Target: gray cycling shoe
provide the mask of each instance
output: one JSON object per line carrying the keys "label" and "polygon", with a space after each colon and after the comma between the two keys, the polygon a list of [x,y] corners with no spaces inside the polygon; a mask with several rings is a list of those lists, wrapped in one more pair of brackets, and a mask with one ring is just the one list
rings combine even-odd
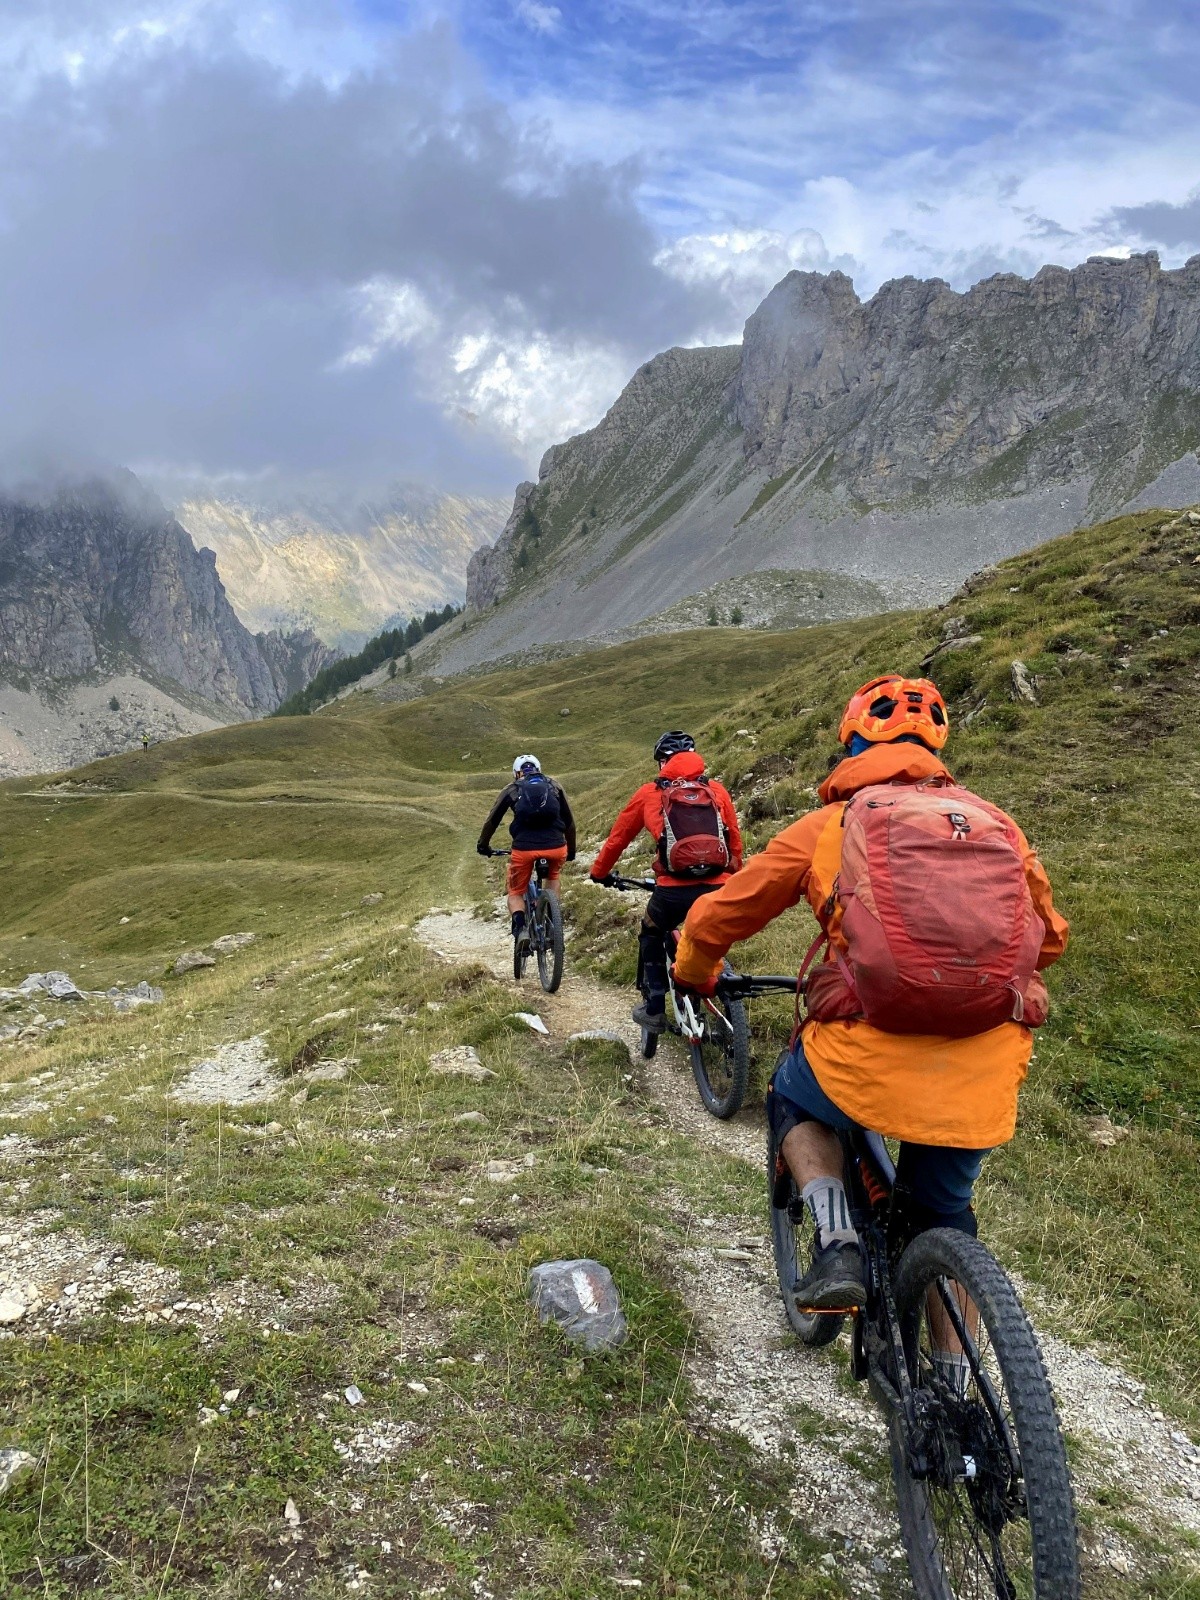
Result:
{"label": "gray cycling shoe", "polygon": [[653,1033],[660,1033],[666,1030],[667,1024],[665,1010],[652,1011],[648,1009],[647,1003],[644,1001],[632,1009],[631,1015],[633,1020],[641,1027]]}
{"label": "gray cycling shoe", "polygon": [[865,1304],[866,1294],[861,1250],[856,1242],[838,1242],[816,1252],[809,1270],[794,1287],[792,1296],[799,1311],[844,1311]]}

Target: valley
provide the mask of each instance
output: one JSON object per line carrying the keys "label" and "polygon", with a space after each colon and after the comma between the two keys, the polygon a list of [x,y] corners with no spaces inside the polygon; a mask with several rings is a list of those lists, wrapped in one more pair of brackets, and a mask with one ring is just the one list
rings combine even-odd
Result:
{"label": "valley", "polygon": [[[845,1351],[797,1353],[769,1289],[755,1103],[728,1129],[704,1119],[678,1057],[646,1065],[628,1051],[636,908],[569,875],[569,984],[554,1002],[506,977],[496,869],[474,856],[476,829],[518,748],[533,748],[569,790],[584,840],[602,836],[665,725],[688,726],[736,798],[754,848],[813,802],[847,693],[877,669],[929,670],[951,703],[950,768],[1024,822],[1073,925],[1012,1144],[989,1159],[979,1197],[982,1233],[1024,1283],[1060,1388],[1080,1497],[1089,1598],[1190,1595],[1200,1553],[1200,1329],[1196,1309],[1200,1089],[1195,1070],[1197,907],[1195,804],[1200,768],[1190,709],[1200,671],[1200,513],[1143,512],[1082,530],[986,569],[939,609],[854,617],[786,631],[701,625],[547,663],[352,694],[313,716],[235,724],[44,779],[0,783],[0,987],[64,970],[90,991],[149,982],[165,997],[117,1015],[110,1004],[26,996],[0,1002],[0,1021],[20,1030],[0,1050],[0,1277],[22,1309],[0,1334],[0,1443],[37,1454],[37,1472],[0,1499],[0,1586],[46,1593],[293,1595],[589,1596],[608,1591],[794,1600],[907,1593],[876,1422],[847,1380]],[[523,1297],[530,1264],[586,1254],[612,1267],[632,1329],[622,1351],[587,1360],[535,1325]],[[793,911],[737,953],[746,966],[786,971],[809,941],[806,919]],[[757,1095],[791,1023],[765,1001],[753,1011]],[[177,957],[242,931],[255,937],[178,977]],[[470,1078],[449,1069],[464,1045],[486,1070]],[[546,1038],[513,1015],[542,1013]]]}

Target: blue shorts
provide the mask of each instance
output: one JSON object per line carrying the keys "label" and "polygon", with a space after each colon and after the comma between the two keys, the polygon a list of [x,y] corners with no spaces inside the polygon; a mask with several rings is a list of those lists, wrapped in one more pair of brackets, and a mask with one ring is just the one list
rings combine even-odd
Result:
{"label": "blue shorts", "polygon": [[[975,1228],[971,1206],[973,1190],[988,1151],[919,1144],[903,1141],[897,1159],[896,1195],[901,1196],[922,1227],[948,1226],[974,1234]],[[857,1125],[823,1091],[799,1044],[780,1062],[767,1090],[766,1113],[778,1146],[792,1128],[805,1121],[815,1121],[838,1132],[849,1132]]]}

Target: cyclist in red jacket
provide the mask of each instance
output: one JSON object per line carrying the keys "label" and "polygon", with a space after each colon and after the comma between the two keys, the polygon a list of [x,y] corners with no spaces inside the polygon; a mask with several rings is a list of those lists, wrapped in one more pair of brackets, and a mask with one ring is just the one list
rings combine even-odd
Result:
{"label": "cyclist in red jacket", "polygon": [[[639,937],[643,978],[643,1002],[631,1012],[635,1023],[656,1032],[664,1030],[668,961],[666,935],[681,925],[694,901],[727,882],[742,865],[742,842],[737,814],[731,797],[721,783],[705,777],[705,764],[689,734],[671,730],[660,737],[653,752],[659,767],[659,777],[639,787],[619,815],[589,872],[593,882],[611,884],[618,858],[644,828],[658,844],[654,865],[656,886],[647,904]],[[680,851],[670,819],[684,798],[704,840],[699,853],[711,858],[701,866],[680,866],[688,851]]]}

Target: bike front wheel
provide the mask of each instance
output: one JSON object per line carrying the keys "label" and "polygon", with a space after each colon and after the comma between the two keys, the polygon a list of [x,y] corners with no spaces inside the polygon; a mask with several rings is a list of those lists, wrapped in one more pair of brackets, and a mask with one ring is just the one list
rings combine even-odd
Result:
{"label": "bike front wheel", "polygon": [[749,1032],[745,1006],[739,999],[717,999],[704,1003],[701,1011],[705,1030],[699,1042],[689,1042],[692,1070],[702,1102],[709,1113],[720,1119],[730,1118],[742,1107],[748,1087],[750,1065]]}
{"label": "bike front wheel", "polygon": [[[915,1391],[928,1476],[914,1477],[910,1440],[901,1413],[892,1411],[889,1422],[892,1469],[911,1577],[918,1600],[1008,1600],[1076,1600],[1080,1592],[1078,1545],[1072,1490],[1057,1411],[1037,1340],[1009,1278],[981,1242],[950,1229],[922,1232],[905,1251],[896,1273],[895,1296],[910,1377]],[[963,1353],[947,1354],[958,1343]]]}
{"label": "bike front wheel", "polygon": [[555,993],[561,984],[564,966],[564,940],[561,907],[556,892],[545,888],[539,896],[535,916],[536,923],[535,932],[537,962],[540,981],[544,992]]}

